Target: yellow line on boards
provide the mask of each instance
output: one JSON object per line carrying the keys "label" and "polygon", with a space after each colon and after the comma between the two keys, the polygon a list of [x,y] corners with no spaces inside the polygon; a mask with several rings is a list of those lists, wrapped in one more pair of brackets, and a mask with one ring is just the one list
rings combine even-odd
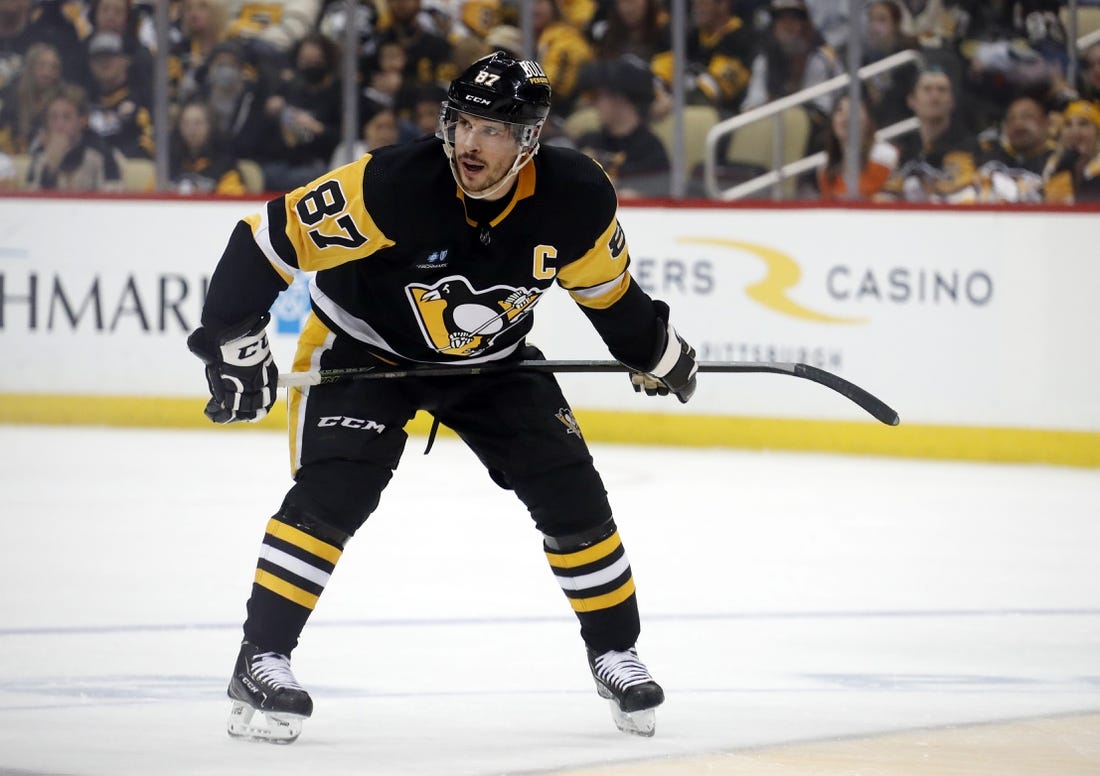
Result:
{"label": "yellow line on boards", "polygon": [[[1029,462],[1100,468],[1100,432],[905,424],[893,428],[873,421],[859,422],[577,410],[575,414],[586,439],[592,442],[825,452],[955,460],[1006,462]],[[19,394],[0,394],[0,424],[28,424],[211,429],[212,425],[203,415],[204,399],[176,398]],[[285,403],[279,401],[267,418],[257,423],[236,423],[225,427],[237,430],[286,431]],[[426,435],[432,418],[420,412],[408,427],[409,434]]]}

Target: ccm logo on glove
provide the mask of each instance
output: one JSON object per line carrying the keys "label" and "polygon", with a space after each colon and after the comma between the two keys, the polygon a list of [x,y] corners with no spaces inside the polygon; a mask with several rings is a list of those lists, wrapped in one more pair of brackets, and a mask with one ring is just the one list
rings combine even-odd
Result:
{"label": "ccm logo on glove", "polygon": [[215,423],[255,422],[264,418],[275,402],[278,372],[272,356],[266,331],[270,316],[266,312],[262,315],[215,334],[201,327],[190,335],[187,342],[190,350],[206,364],[206,377],[211,397],[204,412]]}

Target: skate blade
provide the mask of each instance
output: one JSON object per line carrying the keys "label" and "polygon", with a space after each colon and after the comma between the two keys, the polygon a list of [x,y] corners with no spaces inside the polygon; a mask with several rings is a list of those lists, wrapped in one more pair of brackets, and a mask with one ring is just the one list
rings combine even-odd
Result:
{"label": "skate blade", "polygon": [[620,709],[615,701],[611,699],[610,704],[612,718],[617,728],[624,733],[646,737],[652,737],[655,733],[655,710],[651,708],[632,712],[625,712]]}
{"label": "skate blade", "polygon": [[292,714],[269,713],[258,710],[240,701],[234,701],[227,724],[227,732],[231,737],[242,740],[279,744],[291,744],[299,737],[305,717]]}

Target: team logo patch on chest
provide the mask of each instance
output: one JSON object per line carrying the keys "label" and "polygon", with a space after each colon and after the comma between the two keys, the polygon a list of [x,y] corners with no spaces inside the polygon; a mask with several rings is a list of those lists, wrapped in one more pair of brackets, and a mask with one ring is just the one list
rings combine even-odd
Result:
{"label": "team logo patch on chest", "polygon": [[501,334],[525,319],[541,295],[541,290],[507,286],[497,286],[476,291],[465,277],[453,276],[441,280],[431,286],[413,283],[406,286],[406,293],[427,344],[438,353],[459,356],[474,356],[488,349]]}

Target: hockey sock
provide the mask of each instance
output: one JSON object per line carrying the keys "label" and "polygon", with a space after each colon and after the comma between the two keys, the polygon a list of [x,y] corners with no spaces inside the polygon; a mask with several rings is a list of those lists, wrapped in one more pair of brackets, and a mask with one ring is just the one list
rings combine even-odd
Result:
{"label": "hockey sock", "polygon": [[639,617],[631,568],[613,520],[609,519],[595,528],[571,535],[555,537],[544,535],[544,550],[554,575],[580,621],[582,637],[587,646],[601,653],[611,649],[626,650],[636,643],[640,630]]}
{"label": "hockey sock", "polygon": [[349,537],[343,532],[313,520],[295,519],[281,510],[267,525],[261,547],[251,596],[247,605],[248,616],[244,626],[245,638],[265,649],[288,655],[297,644],[298,638],[325,587]]}

